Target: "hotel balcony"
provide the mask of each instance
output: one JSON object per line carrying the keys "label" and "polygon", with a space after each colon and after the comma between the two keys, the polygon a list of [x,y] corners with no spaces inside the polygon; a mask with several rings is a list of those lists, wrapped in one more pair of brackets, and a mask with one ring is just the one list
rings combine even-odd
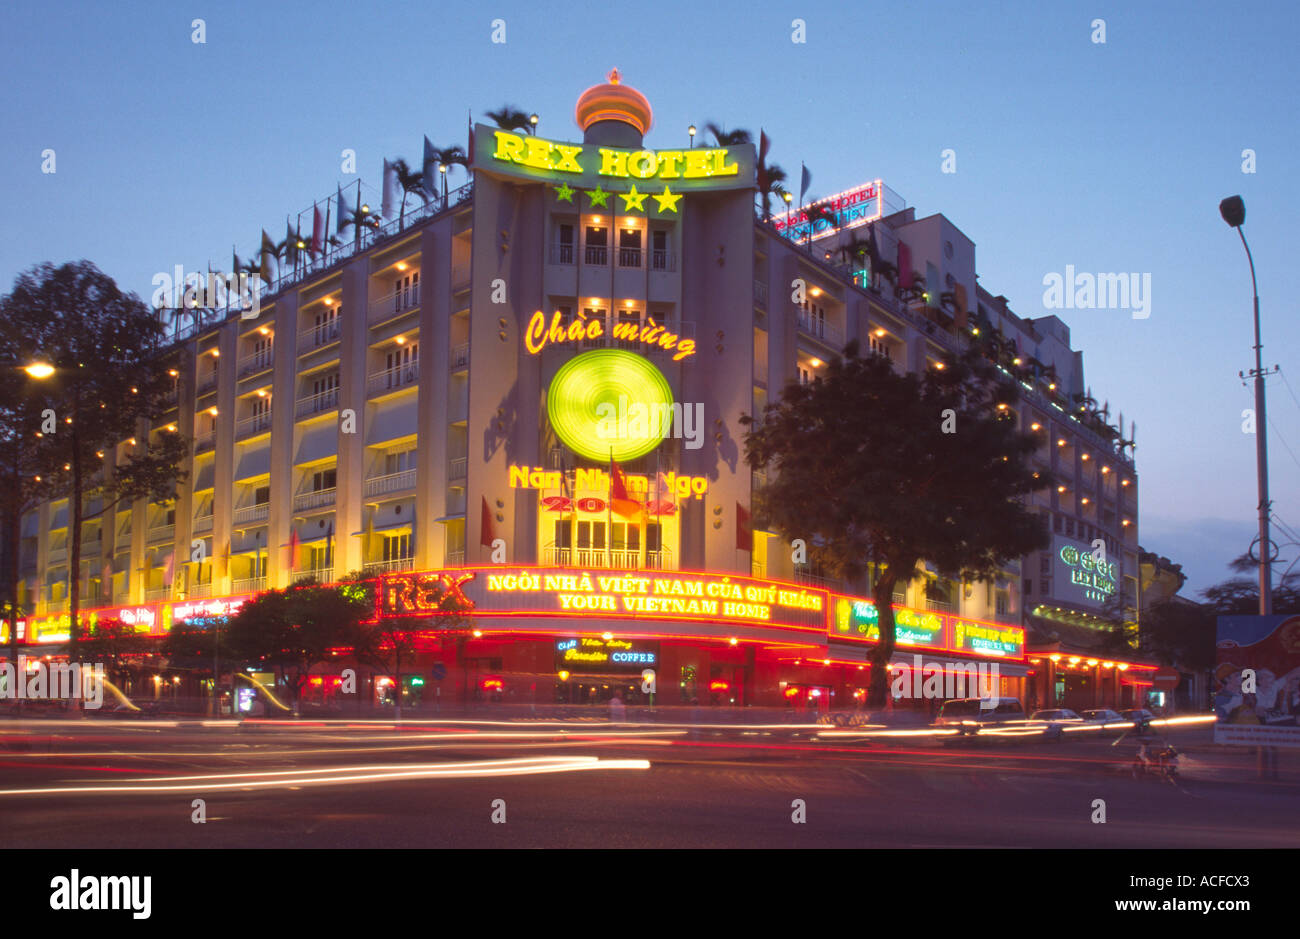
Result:
{"label": "hotel balcony", "polygon": [[201,376],[198,380],[196,386],[196,394],[201,396],[215,389],[217,384],[218,374],[214,371]]}
{"label": "hotel balcony", "polygon": [[48,553],[48,565],[53,566],[67,562],[68,550],[66,546],[65,547],[51,548]]}
{"label": "hotel balcony", "polygon": [[800,309],[797,318],[797,323],[799,332],[817,339],[829,345],[838,351],[844,345],[843,332],[840,328],[822,319],[813,317]]}
{"label": "hotel balcony", "polygon": [[665,250],[653,250],[650,252],[651,262],[651,270],[663,273],[675,272],[675,256],[672,252]]}
{"label": "hotel balcony", "polygon": [[412,387],[417,383],[419,375],[418,363],[412,363],[384,369],[369,376],[367,384],[367,397],[373,397],[381,395],[408,387]]}
{"label": "hotel balcony", "polygon": [[297,352],[301,356],[339,341],[341,334],[341,328],[337,318],[326,323],[306,327],[298,337]]}
{"label": "hotel balcony", "polygon": [[468,460],[466,456],[459,458],[455,458],[449,461],[448,481],[453,483],[459,481],[464,481],[467,477],[467,468]]}
{"label": "hotel balcony", "polygon": [[381,574],[405,571],[413,569],[414,561],[413,557],[391,559],[386,561],[366,562],[363,569],[365,574]]}
{"label": "hotel balcony", "polygon": [[671,552],[667,548],[657,552],[646,551],[644,558],[640,551],[632,550],[593,548],[562,548],[549,544],[543,548],[542,564],[551,566],[617,570],[675,570]]}
{"label": "hotel balcony", "polygon": [[273,367],[274,360],[272,351],[269,347],[263,348],[240,359],[237,364],[237,379],[243,379],[252,375],[269,370]]}
{"label": "hotel balcony", "polygon": [[174,523],[166,523],[150,526],[147,533],[147,540],[151,543],[159,541],[170,540],[174,539],[175,533],[175,527]]}
{"label": "hotel balcony", "polygon": [[464,564],[465,560],[465,551],[461,549],[459,550],[450,550],[445,552],[445,564],[448,566],[459,566]]}
{"label": "hotel balcony", "polygon": [[642,268],[642,257],[643,251],[639,248],[624,248],[620,247],[618,250],[618,266],[621,268]]}
{"label": "hotel balcony", "polygon": [[213,429],[195,435],[194,452],[196,454],[215,448],[216,431]]}
{"label": "hotel balcony", "polygon": [[298,582],[309,579],[314,579],[323,584],[327,584],[333,582],[334,570],[331,565],[330,567],[325,567],[307,568],[300,571],[295,571],[292,576],[293,582]]}
{"label": "hotel balcony", "polygon": [[336,488],[330,488],[321,490],[301,493],[294,497],[293,505],[294,511],[308,511],[334,505],[336,500]]}
{"label": "hotel balcony", "polygon": [[951,602],[935,600],[926,598],[925,603],[925,610],[932,612],[949,613],[958,613],[957,604]]}
{"label": "hotel balcony", "polygon": [[370,302],[368,312],[368,321],[371,326],[378,325],[417,309],[419,305],[419,284],[413,284],[411,286],[380,297]]}
{"label": "hotel balcony", "polygon": [[236,425],[235,436],[236,440],[243,440],[247,438],[270,432],[271,428],[271,416],[269,412],[264,412],[240,420]]}
{"label": "hotel balcony", "polygon": [[154,602],[170,600],[172,597],[172,585],[163,585],[165,586],[153,587],[146,589],[144,594],[146,602]]}
{"label": "hotel balcony", "polygon": [[754,300],[756,305],[763,310],[767,310],[768,298],[768,285],[764,282],[758,279],[753,279]]}
{"label": "hotel balcony", "polygon": [[269,518],[269,502],[242,507],[235,510],[233,517],[234,525],[249,524],[265,521]]}
{"label": "hotel balcony", "polygon": [[601,266],[608,266],[608,248],[604,246],[587,246],[584,250],[584,263],[588,265]]}
{"label": "hotel balcony", "polygon": [[339,397],[339,388],[334,388],[297,399],[295,409],[296,418],[300,419],[330,412],[336,410]]}
{"label": "hotel balcony", "polygon": [[402,492],[413,489],[416,483],[416,469],[411,469],[400,472],[368,478],[365,482],[364,492],[367,497],[387,495]]}
{"label": "hotel balcony", "polygon": [[235,594],[239,595],[255,593],[265,590],[267,585],[267,578],[264,576],[250,578],[238,579],[232,580],[232,589]]}
{"label": "hotel balcony", "polygon": [[198,534],[212,531],[215,517],[211,514],[204,515],[196,517],[193,522],[192,532]]}
{"label": "hotel balcony", "polygon": [[549,260],[551,264],[560,265],[571,265],[575,263],[575,245],[571,243],[553,243],[550,247]]}
{"label": "hotel balcony", "polygon": [[191,584],[184,592],[184,598],[189,600],[210,598],[213,594],[213,586],[211,582]]}
{"label": "hotel balcony", "polygon": [[467,341],[452,348],[450,356],[450,367],[453,371],[467,367],[469,366],[470,345]]}

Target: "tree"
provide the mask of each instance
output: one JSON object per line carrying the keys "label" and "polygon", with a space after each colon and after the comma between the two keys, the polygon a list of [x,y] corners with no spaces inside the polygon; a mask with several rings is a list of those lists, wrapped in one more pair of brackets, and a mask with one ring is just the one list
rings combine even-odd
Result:
{"label": "tree", "polygon": [[68,585],[70,634],[74,649],[79,636],[82,525],[87,516],[86,501],[93,496],[101,497],[100,507],[90,515],[105,513],[119,502],[145,498],[166,502],[173,497],[176,483],[187,475],[178,466],[188,450],[188,443],[177,433],[165,430],[128,449],[124,460],[105,467],[104,453],[141,433],[141,425],[151,426],[165,411],[173,384],[162,322],[134,293],[125,293],[89,260],[54,266],[47,262],[19,275],[11,293],[0,300],[0,313],[19,346],[39,351],[56,369],[49,392],[55,416],[53,432],[41,434],[41,459],[65,469],[69,509]]}
{"label": "tree", "polygon": [[914,578],[921,559],[934,563],[942,575],[974,580],[995,577],[1010,560],[1048,545],[1047,530],[1020,500],[1049,483],[1047,477],[1032,470],[1028,462],[1037,445],[1033,436],[1017,430],[1011,411],[1016,389],[990,363],[970,352],[922,375],[898,373],[890,359],[876,354],[860,357],[856,339],[828,366],[825,376],[807,384],[791,382],[758,422],[746,415],[746,460],[754,470],[768,469],[769,484],[756,495],[756,514],[788,540],[804,539],[810,560],[844,581],[854,582],[872,570],[871,593],[878,611],[880,640],[869,653],[872,666],[869,707],[884,706],[888,665],[895,648],[894,589]]}
{"label": "tree", "polygon": [[485,116],[494,122],[497,127],[506,130],[522,130],[530,134],[534,133],[535,128],[531,121],[529,114],[516,108],[512,105],[507,104],[496,110],[485,112]]}
{"label": "tree", "polygon": [[153,641],[149,637],[141,635],[135,626],[114,618],[100,619],[90,627],[77,645],[76,654],[81,663],[101,663],[110,681],[120,685],[122,673],[130,659],[140,660],[155,653]]}
{"label": "tree", "polygon": [[715,146],[720,147],[736,146],[752,142],[752,135],[748,130],[740,129],[726,132],[720,124],[713,122],[707,122],[704,126],[706,131],[714,137]]}
{"label": "tree", "polygon": [[432,147],[428,155],[428,159],[423,166],[423,171],[427,173],[430,166],[445,166],[449,168],[447,173],[442,173],[443,179],[443,191],[444,209],[447,197],[447,177],[449,173],[450,167],[459,165],[468,172],[469,162],[469,156],[463,148],[457,145],[444,148]]}
{"label": "tree", "polygon": [[330,660],[337,650],[366,648],[369,640],[361,622],[373,615],[373,605],[367,604],[363,593],[348,584],[324,586],[308,581],[285,588],[266,591],[245,602],[229,621],[224,642],[245,661],[257,660],[276,671],[281,682],[291,689],[296,706],[313,667]]}
{"label": "tree", "polygon": [[405,159],[399,158],[392,163],[393,171],[403,192],[399,213],[399,231],[404,225],[404,212],[407,199],[410,195],[417,195],[425,205],[433,195],[426,190],[423,181],[423,175],[412,170]]}

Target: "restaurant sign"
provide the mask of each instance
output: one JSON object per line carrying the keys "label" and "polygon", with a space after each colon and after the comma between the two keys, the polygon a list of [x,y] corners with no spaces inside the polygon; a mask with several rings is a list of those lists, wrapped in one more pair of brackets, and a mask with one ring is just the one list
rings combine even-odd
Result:
{"label": "restaurant sign", "polygon": [[[1024,655],[1024,630],[1017,627],[894,605],[896,645],[992,657],[1019,659]],[[847,597],[834,597],[834,618],[829,625],[829,637],[878,643],[880,637],[878,612],[872,600]]]}

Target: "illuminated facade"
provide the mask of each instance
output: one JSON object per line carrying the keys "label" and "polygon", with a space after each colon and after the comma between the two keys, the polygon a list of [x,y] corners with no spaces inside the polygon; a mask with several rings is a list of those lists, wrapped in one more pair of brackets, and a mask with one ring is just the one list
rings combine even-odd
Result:
{"label": "illuminated facade", "polygon": [[[870,585],[833,584],[791,560],[790,546],[748,524],[752,492],[764,481],[744,464],[742,414],[758,414],[789,380],[809,381],[851,339],[913,371],[996,333],[995,354],[1023,380],[1019,421],[1042,435],[1041,465],[1069,476],[1068,488],[1034,500],[1076,556],[1090,531],[1109,542],[1114,575],[1097,572],[1085,600],[1128,579],[1136,543],[1136,483],[1131,456],[1069,397],[1083,392],[1081,359],[1055,316],[1023,321],[975,283],[974,244],[940,214],[920,219],[878,180],[839,197],[840,228],[812,233],[796,213],[774,221],[755,218],[754,146],[650,150],[642,142],[653,117],[644,98],[613,76],[578,100],[579,144],[477,125],[471,139],[473,183],[278,278],[255,319],[221,311],[185,326],[175,406],[151,432],[173,426],[195,441],[189,476],[172,507],[138,504],[87,526],[84,608],[168,624],[199,600],[225,603],[311,575],[327,582],[354,570],[384,576],[381,615],[420,615],[418,579],[462,577],[476,605],[478,633],[456,644],[440,643],[433,618],[408,694],[428,685],[430,663],[450,664],[447,693],[514,701],[592,703],[616,690],[638,699],[641,671],[653,660],[660,702],[852,707],[865,682]],[[942,659],[999,659],[1005,694],[1026,694],[1025,614],[1067,598],[1075,583],[1058,554],[1029,557],[989,584],[948,583],[929,572],[898,595],[901,663],[923,649]],[[33,615],[25,639],[40,644],[66,632],[67,501],[46,505],[25,520],[25,588]]]}

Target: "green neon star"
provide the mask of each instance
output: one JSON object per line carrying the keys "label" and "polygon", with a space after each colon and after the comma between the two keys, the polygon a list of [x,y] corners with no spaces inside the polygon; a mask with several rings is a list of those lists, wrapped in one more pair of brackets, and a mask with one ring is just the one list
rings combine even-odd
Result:
{"label": "green neon star", "polygon": [[606,199],[611,194],[604,191],[599,185],[595,190],[586,192],[590,199],[592,207],[607,207]]}
{"label": "green neon star", "polygon": [[661,212],[679,212],[677,204],[683,196],[671,194],[669,187],[666,185],[662,195],[654,195],[653,197],[658,203],[658,210]]}
{"label": "green neon star", "polygon": [[634,208],[639,211],[644,212],[644,200],[650,194],[639,194],[636,189],[634,184],[628,193],[618,194],[625,202],[625,211],[632,211]]}
{"label": "green neon star", "polygon": [[574,190],[565,183],[559,186],[554,188],[557,193],[557,201],[560,201],[572,203],[573,199]]}

